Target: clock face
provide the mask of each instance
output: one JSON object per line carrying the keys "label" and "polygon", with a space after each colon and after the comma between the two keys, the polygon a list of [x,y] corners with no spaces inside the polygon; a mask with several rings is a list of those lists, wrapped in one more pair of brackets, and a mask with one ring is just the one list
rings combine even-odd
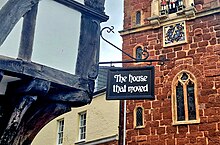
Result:
{"label": "clock face", "polygon": [[178,44],[186,42],[185,29],[185,22],[181,22],[177,23],[167,26],[164,27],[164,46],[169,46]]}

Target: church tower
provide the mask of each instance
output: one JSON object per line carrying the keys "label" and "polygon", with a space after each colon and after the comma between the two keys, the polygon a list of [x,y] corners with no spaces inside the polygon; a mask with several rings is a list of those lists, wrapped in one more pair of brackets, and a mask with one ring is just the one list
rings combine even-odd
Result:
{"label": "church tower", "polygon": [[[163,65],[159,65],[155,63],[150,64],[145,62],[134,63],[130,64],[123,64],[123,67],[139,67],[151,65],[155,66],[155,100],[128,100],[126,107],[126,145],[180,145],[185,144],[190,145],[194,144],[201,145],[207,145],[220,144],[220,51],[220,0],[124,0],[124,28],[120,33],[123,39],[123,50],[139,60],[145,57],[142,52],[146,50],[149,52],[149,59],[170,59]],[[123,55],[123,60],[131,60],[128,56]]]}

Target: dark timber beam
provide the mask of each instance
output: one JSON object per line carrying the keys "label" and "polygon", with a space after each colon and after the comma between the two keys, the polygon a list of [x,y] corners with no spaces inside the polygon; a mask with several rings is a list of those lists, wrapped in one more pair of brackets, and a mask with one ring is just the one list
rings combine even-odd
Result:
{"label": "dark timber beam", "polygon": [[4,132],[0,139],[0,144],[3,145],[12,145],[14,141],[14,139],[17,135],[18,130],[22,119],[26,112],[32,104],[34,102],[38,99],[37,98],[36,96],[23,96],[19,102],[19,103],[15,108],[13,112],[6,128],[4,131]]}
{"label": "dark timber beam", "polygon": [[34,33],[35,31],[36,19],[38,7],[38,4],[35,4],[30,11],[27,12],[24,17],[22,31],[20,45],[19,51],[18,58],[23,59],[21,60],[31,61],[31,59],[33,48]]}
{"label": "dark timber beam", "polygon": [[4,5],[0,11],[0,46],[1,46],[8,35],[16,24],[20,19],[22,17],[30,10],[31,10],[32,7],[40,1],[38,0],[8,0],[6,4]]}
{"label": "dark timber beam", "polygon": [[[99,37],[100,29],[100,21],[97,20],[92,18],[85,15],[82,15],[81,26],[81,30],[79,46],[80,48],[78,54],[76,68],[76,75],[80,75],[83,78],[87,78],[93,80],[97,77],[98,73],[98,69],[99,53],[99,48],[98,50],[100,43],[100,35]],[[91,84],[90,91],[94,89],[94,84]]]}

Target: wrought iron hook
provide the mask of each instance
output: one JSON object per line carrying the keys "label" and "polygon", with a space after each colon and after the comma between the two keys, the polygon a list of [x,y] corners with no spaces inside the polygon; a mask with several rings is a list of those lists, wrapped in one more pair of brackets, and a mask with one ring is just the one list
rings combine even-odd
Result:
{"label": "wrought iron hook", "polygon": [[112,27],[106,27],[102,28],[101,32],[100,30],[100,35],[103,40],[117,49],[122,52],[122,53],[135,60],[138,60],[127,53],[122,50],[118,47],[106,39],[104,38],[102,34],[105,29],[108,33],[114,33],[113,29],[114,31],[114,26],[110,26]]}
{"label": "wrought iron hook", "polygon": [[148,52],[146,47],[145,46],[142,52],[142,55],[146,57],[144,58],[142,59],[144,60],[148,59],[149,55],[149,52]]}
{"label": "wrought iron hook", "polygon": [[109,64],[118,63],[132,63],[145,62],[149,62],[151,66],[152,64],[152,62],[158,62],[159,65],[164,65],[165,61],[168,61],[168,59],[153,59],[148,60],[149,56],[149,52],[148,52],[146,47],[145,46],[143,50],[142,51],[142,56],[143,54],[144,58],[140,59],[135,58],[129,54],[125,52],[121,49],[103,37],[103,31],[105,30],[109,33],[114,33],[114,26],[110,26],[112,27],[105,27],[101,29],[100,34],[101,38],[106,42],[120,51],[124,54],[132,59],[132,60],[119,61],[111,62],[113,61],[109,62],[99,62],[99,64],[104,64],[111,63]]}

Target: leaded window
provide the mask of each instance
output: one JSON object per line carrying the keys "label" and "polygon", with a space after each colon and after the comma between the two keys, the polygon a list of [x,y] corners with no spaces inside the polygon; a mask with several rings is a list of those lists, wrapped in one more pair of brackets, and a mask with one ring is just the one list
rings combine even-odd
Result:
{"label": "leaded window", "polygon": [[177,75],[174,79],[173,84],[173,89],[172,87],[173,93],[172,99],[173,119],[173,123],[175,124],[179,124],[198,123],[199,121],[199,116],[197,98],[197,86],[196,81],[194,76],[187,72],[181,72],[181,73]]}
{"label": "leaded window", "polygon": [[143,126],[143,111],[141,107],[138,107],[136,113],[136,126]]}
{"label": "leaded window", "polygon": [[135,111],[136,111],[135,114],[135,127],[142,127],[144,125],[143,122],[143,108],[141,107],[137,107]]}
{"label": "leaded window", "polygon": [[136,25],[140,25],[141,23],[141,11],[137,11],[136,14]]}

